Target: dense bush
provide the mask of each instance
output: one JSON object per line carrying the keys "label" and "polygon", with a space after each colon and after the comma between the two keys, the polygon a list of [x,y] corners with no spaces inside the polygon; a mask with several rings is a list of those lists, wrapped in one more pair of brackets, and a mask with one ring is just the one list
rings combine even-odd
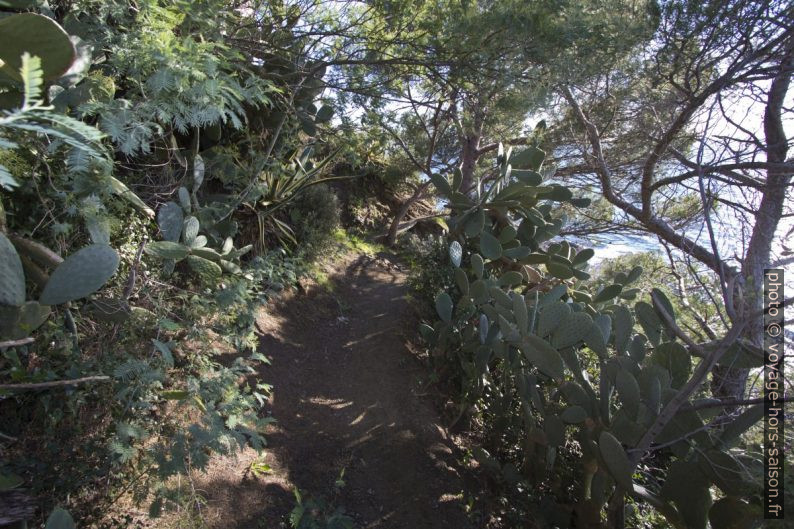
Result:
{"label": "dense bush", "polygon": [[420,236],[413,233],[407,233],[399,240],[398,250],[403,258],[407,263],[409,268],[408,284],[411,289],[411,295],[415,302],[414,306],[422,317],[429,318],[434,314],[432,303],[439,290],[446,290],[454,285],[454,277],[452,269],[448,265],[448,245],[443,237],[432,236]]}
{"label": "dense bush", "polygon": [[[111,504],[126,496],[150,506],[152,516],[180,504],[172,478],[204,467],[213,453],[227,453],[243,446],[263,447],[263,429],[271,420],[264,406],[271,387],[254,375],[266,364],[253,329],[257,310],[271,293],[293,283],[306,270],[305,257],[288,257],[280,248],[266,253],[264,240],[293,233],[282,217],[288,204],[322,178],[329,159],[314,161],[312,144],[334,112],[317,100],[317,78],[307,79],[301,92],[286,96],[282,74],[292,72],[288,63],[274,76],[225,43],[253,14],[230,10],[222,0],[177,4],[144,0],[131,9],[127,2],[85,0],[41,7],[40,13],[3,13],[0,52],[0,378],[5,386],[0,392],[0,491],[26,489],[44,517],[54,505],[65,505],[83,525],[99,522]],[[305,204],[319,214],[304,234],[320,244],[319,227],[336,219],[334,202],[324,203],[314,190],[314,202]]]}
{"label": "dense bush", "polygon": [[338,228],[340,221],[340,210],[338,197],[324,184],[308,187],[292,203],[289,210],[289,219],[294,231],[296,240],[302,254],[311,257],[323,250],[332,241],[334,231]]}
{"label": "dense bush", "polygon": [[[627,498],[646,512],[649,506],[676,528],[730,527],[734,518],[759,518],[760,464],[756,451],[740,448],[739,437],[761,418],[758,404],[727,423],[719,421],[719,404],[698,398],[712,364],[759,365],[759,352],[732,332],[718,340],[697,344],[679,330],[673,306],[661,290],[652,288],[650,299],[633,302],[639,293],[630,287],[642,276],[642,267],[615,273],[613,283],[595,288],[586,267],[595,253],[556,238],[567,221],[554,206],[560,202],[586,208],[590,201],[575,198],[567,187],[545,183],[540,171],[544,153],[532,146],[517,153],[499,151],[497,171],[487,177],[494,183],[473,197],[459,193],[460,172],[450,182],[436,174],[431,179],[450,206],[448,257],[455,285],[438,293],[434,303],[439,320],[421,327],[422,334],[456,380],[462,414],[469,413],[482,425],[483,444],[474,449],[474,456],[486,473],[511,492],[510,514],[532,517],[545,527],[601,526],[604,516],[610,526],[623,525]],[[714,499],[710,488],[722,491]]]}

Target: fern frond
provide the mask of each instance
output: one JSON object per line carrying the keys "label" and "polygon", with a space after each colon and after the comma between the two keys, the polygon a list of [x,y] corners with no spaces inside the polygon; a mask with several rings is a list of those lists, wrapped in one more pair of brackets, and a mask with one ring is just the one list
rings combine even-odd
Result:
{"label": "fern frond", "polygon": [[41,104],[41,100],[43,81],[43,72],[41,66],[41,59],[37,56],[32,56],[26,51],[22,56],[21,61],[20,73],[24,87],[24,98],[23,109],[34,107]]}
{"label": "fern frond", "polygon": [[45,124],[41,124],[33,122],[16,122],[10,125],[11,127],[32,132],[49,135],[61,140],[64,143],[72,147],[85,150],[91,155],[98,158],[102,158],[103,154],[87,143],[81,137],[76,137],[58,129],[49,127]]}
{"label": "fern frond", "polygon": [[114,371],[114,377],[123,380],[128,381],[142,374],[150,369],[149,364],[141,360],[133,359],[122,364],[116,367]]}

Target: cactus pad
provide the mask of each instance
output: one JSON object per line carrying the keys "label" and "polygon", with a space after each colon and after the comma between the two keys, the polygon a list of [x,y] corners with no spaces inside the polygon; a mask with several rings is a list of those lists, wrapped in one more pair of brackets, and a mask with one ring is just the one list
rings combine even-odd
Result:
{"label": "cactus pad", "polygon": [[16,306],[22,305],[25,301],[25,278],[21,261],[19,256],[16,250],[8,238],[2,233],[0,233],[0,304]]}
{"label": "cactus pad", "polygon": [[184,215],[181,207],[177,204],[173,202],[169,202],[161,206],[157,214],[157,222],[164,239],[167,241],[178,242],[181,235],[184,219]]}
{"label": "cactus pad", "polygon": [[95,244],[79,250],[65,259],[54,271],[43,290],[40,300],[43,305],[56,305],[83,298],[99,290],[115,273],[119,264],[119,256],[109,245]]}

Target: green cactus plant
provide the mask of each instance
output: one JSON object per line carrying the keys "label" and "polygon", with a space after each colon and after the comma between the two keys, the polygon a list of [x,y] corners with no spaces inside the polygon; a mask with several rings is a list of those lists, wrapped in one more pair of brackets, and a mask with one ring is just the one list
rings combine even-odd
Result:
{"label": "green cactus plant", "polygon": [[[595,253],[556,238],[566,219],[554,216],[551,203],[561,201],[585,207],[569,190],[557,185],[543,185],[540,150],[532,148],[517,154],[500,150],[498,179],[474,196],[460,195],[460,177],[430,176],[432,181],[451,207],[449,261],[454,270],[455,286],[436,297],[436,309],[441,321],[424,323],[420,329],[429,346],[447,352],[452,363],[457,362],[463,408],[474,403],[485,417],[491,417],[500,437],[508,435],[499,429],[511,424],[523,448],[522,459],[503,462],[492,454],[494,471],[512,466],[534,483],[554,469],[558,456],[574,438],[581,449],[581,477],[584,495],[577,505],[598,520],[613,492],[634,495],[637,500],[650,502],[676,527],[703,529],[709,516],[721,521],[726,512],[746,512],[745,503],[710,502],[709,487],[715,485],[727,494],[748,495],[751,488],[723,447],[734,445],[738,436],[760,417],[751,409],[727,429],[722,440],[704,431],[708,418],[687,404],[681,408],[655,438],[674,461],[689,461],[694,443],[707,459],[696,459],[701,477],[691,496],[665,497],[659,487],[646,488],[635,482],[635,473],[644,472],[626,449],[636,446],[692,373],[692,354],[664,324],[664,315],[675,321],[673,306],[661,292],[653,290],[653,305],[643,300],[628,305],[641,291],[627,287],[642,275],[641,266],[616,276],[615,282],[595,292],[588,284],[587,264]],[[518,160],[520,166],[507,167],[507,160]],[[706,462],[711,454],[713,468]],[[512,448],[491,454],[511,452]]]}
{"label": "green cactus plant", "polygon": [[76,52],[73,44],[64,29],[50,18],[39,14],[31,13],[19,13],[0,19],[0,72],[16,81],[22,81],[20,74],[20,69],[22,65],[21,58],[24,53],[39,57],[42,62],[42,69],[44,80],[56,79],[66,72],[75,60]]}
{"label": "green cactus plant", "polygon": [[45,305],[57,305],[86,297],[101,288],[115,273],[119,264],[118,254],[109,246],[102,244],[96,244],[81,249],[68,257],[54,270],[43,290],[39,301]]}
{"label": "green cactus plant", "polygon": [[[27,337],[47,320],[52,305],[60,305],[87,297],[99,290],[116,272],[119,262],[118,254],[106,244],[95,244],[78,250],[64,260],[45,247],[32,241],[16,237],[10,239],[0,231],[0,317],[0,338],[13,340]],[[41,274],[42,291],[39,301],[26,300],[25,273],[20,251],[31,269]],[[55,269],[48,278],[36,262]]]}
{"label": "green cactus plant", "polygon": [[5,234],[0,233],[0,304],[5,305],[18,306],[23,304],[25,300],[25,278],[22,263],[18,254],[11,241],[7,238]]}
{"label": "green cactus plant", "polygon": [[[195,190],[192,196],[184,186],[177,189],[179,203],[171,201],[164,204],[157,213],[157,222],[164,240],[152,242],[146,246],[146,253],[162,260],[165,275],[170,275],[176,263],[186,260],[188,268],[204,283],[208,284],[221,276],[223,272],[234,274],[243,273],[236,261],[252,249],[252,244],[236,250],[231,236],[219,237],[218,231],[209,230],[202,234],[202,223],[198,218],[202,212],[195,203],[195,191],[203,180],[203,163],[194,162],[196,166],[193,185]],[[220,246],[216,249],[208,246],[211,238]],[[196,215],[190,215],[195,210]]]}

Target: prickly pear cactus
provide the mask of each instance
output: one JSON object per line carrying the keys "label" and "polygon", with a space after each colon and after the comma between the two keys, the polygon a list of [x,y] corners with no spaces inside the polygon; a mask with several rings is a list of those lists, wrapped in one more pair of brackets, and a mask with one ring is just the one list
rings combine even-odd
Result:
{"label": "prickly pear cactus", "polygon": [[219,265],[207,259],[193,255],[189,255],[186,260],[187,264],[198,277],[203,284],[208,285],[215,285],[221,276],[223,271]]}
{"label": "prickly pear cactus", "polygon": [[76,56],[75,48],[68,35],[60,25],[50,18],[42,15],[31,13],[19,13],[0,19],[0,71],[15,80],[21,81],[20,72],[21,58],[24,53],[39,57],[41,61],[44,79],[49,80],[59,77],[67,71],[74,61]]}
{"label": "prickly pear cactus", "polygon": [[[233,240],[230,236],[221,237],[217,230],[210,229],[201,234],[205,229],[203,225],[206,211],[201,210],[195,204],[195,188],[193,196],[185,187],[180,187],[178,191],[179,204],[175,202],[168,202],[161,207],[157,214],[157,221],[164,240],[151,243],[145,247],[147,253],[162,260],[165,276],[170,275],[178,262],[187,259],[188,270],[198,274],[202,282],[213,282],[213,277],[224,272],[235,274],[243,273],[237,262],[244,255],[252,249],[251,245],[238,249],[234,249]],[[194,185],[197,190],[203,176],[203,163],[198,159],[196,167],[196,178]],[[210,247],[210,243],[217,244],[216,248]],[[202,261],[209,261],[211,265],[206,265]],[[221,224],[215,223],[216,228]]]}
{"label": "prickly pear cactus", "polygon": [[57,305],[86,297],[100,289],[115,273],[119,264],[119,257],[115,250],[109,246],[102,244],[96,244],[81,249],[68,257],[54,270],[43,290],[39,302],[45,305]]}
{"label": "prickly pear cactus", "polygon": [[[460,388],[461,409],[477,409],[490,436],[509,444],[487,447],[487,466],[505,482],[515,482],[517,471],[526,482],[549,488],[561,454],[582,459],[578,481],[567,485],[584,493],[575,508],[600,521],[610,495],[638,491],[635,479],[641,471],[631,451],[692,373],[692,354],[664,324],[676,318],[672,305],[660,291],[653,290],[656,307],[645,298],[629,305],[641,292],[628,286],[642,275],[641,267],[617,275],[615,282],[597,290],[589,285],[588,261],[595,255],[591,249],[577,247],[557,237],[567,220],[556,205],[564,203],[583,208],[589,204],[561,185],[544,185],[543,152],[533,146],[516,154],[499,148],[499,178],[468,193],[460,188],[462,178],[459,171],[449,179],[437,174],[430,177],[452,212],[448,221],[449,266],[454,267],[455,287],[439,293],[434,302],[439,321],[424,323],[420,330],[429,347],[453,366]],[[744,501],[712,503],[710,488],[716,486],[732,497],[759,491],[747,475],[725,469],[742,468],[731,463],[727,443],[706,432],[709,418],[686,403],[655,439],[675,465],[684,464],[694,478],[684,487],[645,486],[642,493],[674,526],[703,529],[710,518],[714,529],[728,528],[729,513],[747,513]],[[753,415],[734,428],[743,432],[759,419]],[[678,475],[678,465],[665,470],[672,479]],[[509,460],[501,461],[493,454],[504,454]],[[642,482],[658,483],[656,476]]]}
{"label": "prickly pear cactus", "polygon": [[174,202],[168,202],[161,207],[157,214],[157,221],[161,232],[165,241],[178,242],[181,236],[184,219],[183,208]]}
{"label": "prickly pear cactus", "polygon": [[15,248],[8,238],[4,234],[0,232],[0,305],[21,306],[25,300],[25,276],[20,258]]}

